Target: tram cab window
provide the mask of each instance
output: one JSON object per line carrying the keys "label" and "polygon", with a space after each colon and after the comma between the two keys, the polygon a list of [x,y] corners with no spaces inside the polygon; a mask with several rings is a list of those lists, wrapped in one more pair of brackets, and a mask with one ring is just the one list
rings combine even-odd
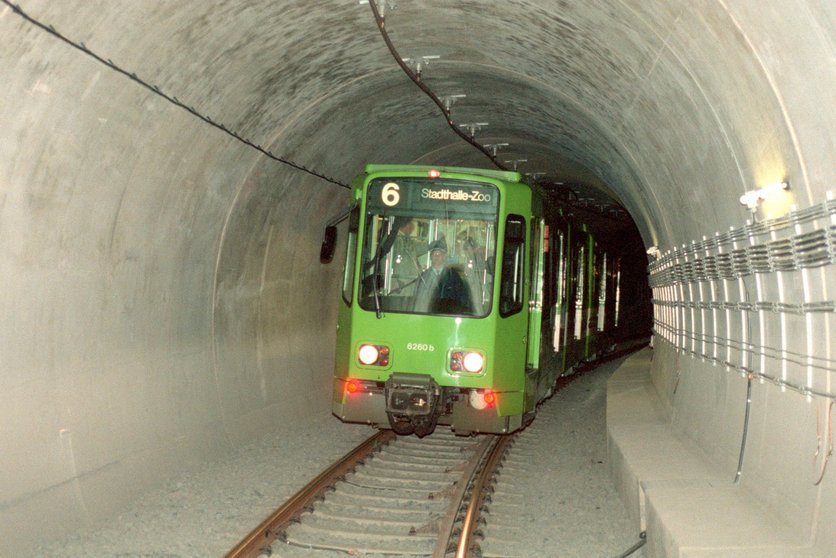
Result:
{"label": "tram cab window", "polygon": [[[493,185],[455,182],[421,182],[418,178],[377,184],[373,181],[369,187],[361,250],[359,302],[363,309],[383,313],[411,313],[483,317],[491,311],[496,240],[496,216],[498,205],[498,192]],[[479,194],[478,201],[462,201],[446,193],[462,191]],[[409,196],[414,190],[420,194]]]}
{"label": "tram cab window", "polygon": [[359,207],[354,206],[349,215],[349,220],[346,259],[342,287],[342,296],[346,304],[351,304],[351,299],[354,283],[354,274],[357,243],[357,238],[359,226]]}
{"label": "tram cab window", "polygon": [[499,305],[500,305],[500,315],[504,317],[514,314],[522,310],[524,298],[524,264],[525,242],[525,219],[518,215],[509,215],[506,220],[505,227],[505,235],[502,256],[502,262]]}

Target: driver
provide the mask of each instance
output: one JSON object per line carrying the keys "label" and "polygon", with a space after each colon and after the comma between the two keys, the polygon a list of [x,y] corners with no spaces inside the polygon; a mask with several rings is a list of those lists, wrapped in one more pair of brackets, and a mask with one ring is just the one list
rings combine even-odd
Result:
{"label": "driver", "polygon": [[448,314],[471,313],[471,308],[468,288],[457,270],[446,265],[447,253],[447,244],[442,238],[433,242],[429,248],[431,266],[418,277],[415,299],[413,308],[415,312]]}

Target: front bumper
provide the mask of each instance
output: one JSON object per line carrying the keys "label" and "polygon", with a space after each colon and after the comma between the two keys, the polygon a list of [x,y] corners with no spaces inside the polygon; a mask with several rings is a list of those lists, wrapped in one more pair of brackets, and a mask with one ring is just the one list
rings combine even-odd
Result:
{"label": "front bumper", "polygon": [[[437,404],[441,406],[438,424],[449,425],[457,435],[466,435],[477,433],[492,433],[501,434],[513,432],[522,426],[523,416],[519,414],[501,415],[503,405],[512,408],[520,408],[523,397],[522,392],[504,392],[497,394],[500,404],[479,411],[468,404],[468,389],[453,387],[441,387],[441,396]],[[385,383],[365,380],[351,380],[356,384],[357,390],[350,394],[346,389],[346,379],[334,377],[332,409],[333,414],[345,422],[364,423],[383,428],[389,428],[387,412],[387,392]]]}

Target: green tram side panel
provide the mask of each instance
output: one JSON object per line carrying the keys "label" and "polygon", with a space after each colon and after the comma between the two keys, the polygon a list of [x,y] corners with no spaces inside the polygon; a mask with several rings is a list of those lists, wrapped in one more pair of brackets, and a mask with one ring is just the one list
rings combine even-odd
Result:
{"label": "green tram side panel", "polygon": [[[359,258],[354,257],[354,269],[350,270],[352,287],[350,300],[346,301],[342,295],[345,278],[347,261],[343,261],[343,269],[340,275],[341,280],[339,302],[337,315],[335,353],[334,384],[338,381],[344,381],[349,377],[351,364],[354,360],[354,350],[352,346],[352,337],[347,333],[352,331],[353,313],[357,305],[356,294],[357,287],[356,282],[357,273],[360,265]],[[352,180],[352,194],[349,206],[359,203],[362,196],[362,190],[365,178],[362,174],[355,176]],[[343,403],[344,394],[342,390],[333,389],[333,403]],[[355,250],[359,249],[360,242],[355,243]],[[346,229],[346,238],[350,233]],[[346,250],[348,245],[346,240]]]}

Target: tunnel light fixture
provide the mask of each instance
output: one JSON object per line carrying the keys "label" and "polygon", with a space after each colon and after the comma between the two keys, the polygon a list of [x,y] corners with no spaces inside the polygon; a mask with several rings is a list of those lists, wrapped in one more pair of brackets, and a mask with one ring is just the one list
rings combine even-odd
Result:
{"label": "tunnel light fixture", "polygon": [[445,95],[442,99],[446,112],[449,113],[453,104],[460,99],[466,98],[467,94],[454,94],[452,95]]}
{"label": "tunnel light fixture", "polygon": [[476,132],[489,125],[489,123],[485,122],[474,122],[470,123],[460,123],[459,127],[469,132],[472,139],[475,136]]}
{"label": "tunnel light fixture", "polygon": [[504,163],[509,164],[512,168],[514,171],[518,170],[519,165],[527,162],[527,159],[515,159],[511,160],[505,160]]}
{"label": "tunnel light fixture", "polygon": [[646,251],[647,254],[652,257],[656,259],[657,259],[661,256],[661,252],[657,246],[650,246]]}
{"label": "tunnel light fixture", "polygon": [[494,157],[496,157],[498,150],[509,146],[509,143],[505,142],[489,144],[484,144],[484,147],[490,151]]}
{"label": "tunnel light fixture", "polygon": [[[376,0],[375,4],[378,8],[381,17],[384,17],[387,10],[390,11],[394,11],[397,7],[397,3],[393,0]],[[358,5],[364,5],[369,3],[369,0],[359,0]]]}
{"label": "tunnel light fixture", "polygon": [[422,55],[422,56],[402,58],[402,61],[413,69],[415,74],[420,78],[423,68],[429,64],[431,60],[436,60],[440,59],[440,55]]}
{"label": "tunnel light fixture", "polygon": [[784,181],[772,183],[766,185],[758,189],[748,191],[743,194],[739,200],[741,204],[746,206],[749,210],[754,212],[757,208],[760,202],[775,194],[789,189],[789,182],[785,180]]}

